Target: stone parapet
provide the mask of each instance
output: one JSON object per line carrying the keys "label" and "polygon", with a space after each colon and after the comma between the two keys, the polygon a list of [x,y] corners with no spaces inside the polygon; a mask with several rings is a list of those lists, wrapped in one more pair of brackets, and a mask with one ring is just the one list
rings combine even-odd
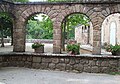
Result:
{"label": "stone parapet", "polygon": [[105,73],[116,72],[120,72],[120,56],[112,56],[92,55],[90,56],[86,55],[76,55],[76,56],[65,54],[46,54],[30,53],[17,53],[13,52],[15,53],[1,54],[0,55],[0,67],[23,67],[39,69],[46,70],[57,70],[62,71],[75,72],[79,73],[83,72],[94,73]]}

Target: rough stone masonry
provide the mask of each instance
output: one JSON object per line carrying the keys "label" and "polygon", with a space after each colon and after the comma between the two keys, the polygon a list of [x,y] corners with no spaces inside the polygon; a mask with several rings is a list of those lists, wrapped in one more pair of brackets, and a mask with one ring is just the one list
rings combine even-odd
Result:
{"label": "rough stone masonry", "polygon": [[29,53],[10,53],[8,54],[1,54],[0,57],[0,67],[23,67],[39,69],[46,70],[55,70],[64,71],[80,73],[82,72],[97,73],[107,73],[116,72],[120,72],[120,56],[109,56],[93,55],[89,56],[85,55],[78,56],[80,55],[74,56],[75,55],[58,54],[45,54]]}
{"label": "rough stone masonry", "polygon": [[110,15],[110,14],[119,13],[120,11],[120,3],[118,0],[112,1],[107,0],[103,1],[99,0],[100,1],[96,0],[92,1],[91,0],[89,1],[85,1],[78,3],[44,3],[38,2],[40,3],[12,3],[4,1],[0,3],[0,12],[5,12],[11,14],[11,16],[13,19],[14,28],[13,29],[13,51],[16,52],[25,52],[25,39],[26,35],[25,30],[25,26],[28,19],[30,17],[35,14],[39,13],[43,13],[49,16],[52,21],[53,21],[53,32],[54,30],[53,37],[53,53],[61,53],[62,46],[62,30],[61,25],[64,19],[71,14],[80,13],[87,15],[90,19],[93,25],[93,49],[92,53],[95,54],[101,54],[101,26],[106,17]]}

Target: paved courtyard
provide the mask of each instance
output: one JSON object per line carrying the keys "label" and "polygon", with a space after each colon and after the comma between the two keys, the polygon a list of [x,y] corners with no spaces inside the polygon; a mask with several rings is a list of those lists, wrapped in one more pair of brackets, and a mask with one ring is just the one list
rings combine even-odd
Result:
{"label": "paved courtyard", "polygon": [[0,68],[0,82],[1,82],[0,84],[4,83],[7,84],[120,84],[120,75],[114,75],[102,74],[86,73],[71,73],[59,71],[54,71],[42,70],[36,69],[20,68],[7,67],[5,68]]}
{"label": "paved courtyard", "polygon": [[[0,52],[9,52],[13,51],[13,45],[12,47],[10,43],[5,43],[5,47],[1,47],[0,48]],[[45,53],[52,53],[53,51],[53,44],[45,44],[45,48],[44,49]],[[34,52],[34,51],[31,46],[33,44],[31,43],[26,43],[26,50],[24,51],[29,52]],[[1,46],[1,43],[0,45]]]}
{"label": "paved courtyard", "polygon": [[[83,54],[92,54],[92,46],[88,45],[82,45],[80,46],[81,48],[80,53]],[[0,48],[0,52],[12,52],[13,50],[13,45],[12,47],[10,43],[5,43],[5,47],[1,47]],[[44,45],[44,52],[47,53],[52,53],[53,51],[53,44],[45,43],[44,42],[45,47]],[[25,51],[28,52],[34,52],[34,51],[31,46],[33,44],[31,43],[26,43],[26,47]],[[102,52],[100,53],[105,54],[110,54],[110,53],[105,51],[105,50],[102,49]],[[85,49],[89,52],[87,52],[83,49]],[[1,43],[0,45],[1,46]]]}

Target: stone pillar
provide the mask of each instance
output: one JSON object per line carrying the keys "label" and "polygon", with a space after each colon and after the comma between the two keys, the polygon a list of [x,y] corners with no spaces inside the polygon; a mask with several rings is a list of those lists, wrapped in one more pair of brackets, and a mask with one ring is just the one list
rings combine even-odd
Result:
{"label": "stone pillar", "polygon": [[24,52],[25,50],[25,28],[24,21],[22,19],[16,18],[14,22],[13,35],[13,52]]}
{"label": "stone pillar", "polygon": [[61,23],[56,21],[54,22],[53,23],[53,31],[54,29],[53,36],[53,42],[54,40],[53,47],[53,53],[58,54],[62,53],[61,52],[62,46],[62,41],[61,34],[62,36],[61,31],[62,33],[61,28]]}
{"label": "stone pillar", "polygon": [[92,54],[98,55],[101,54],[101,24],[102,26],[101,22],[102,23],[99,16],[95,18],[94,17],[93,26],[93,50]]}
{"label": "stone pillar", "polygon": [[101,53],[101,38],[100,31],[93,30],[93,52],[92,53],[96,55],[100,55]]}

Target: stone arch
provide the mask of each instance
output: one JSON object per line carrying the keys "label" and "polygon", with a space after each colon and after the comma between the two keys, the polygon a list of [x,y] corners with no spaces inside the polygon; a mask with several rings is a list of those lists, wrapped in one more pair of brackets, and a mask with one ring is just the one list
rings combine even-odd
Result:
{"label": "stone arch", "polygon": [[15,20],[15,26],[14,24],[15,28],[14,31],[15,29],[14,34],[14,45],[15,43],[13,50],[13,51],[18,52],[24,52],[25,50],[25,42],[26,36],[25,38],[26,34],[25,31],[26,33],[25,26],[27,21],[29,17],[33,15],[41,12],[42,11],[37,9],[39,9],[39,6],[30,6],[32,7],[26,6],[28,7],[22,7],[22,9],[19,9],[18,6],[15,12],[16,17]]}
{"label": "stone arch", "polygon": [[[93,54],[101,54],[101,39],[102,25],[103,21],[107,18],[106,17],[113,13],[117,12],[117,9],[115,7],[114,5],[112,9],[112,7],[107,7],[98,12],[94,12],[96,13],[95,17],[93,14],[94,18],[92,19],[94,31],[93,34],[93,41],[94,39],[93,44],[94,44],[93,47],[94,47],[93,50]],[[96,46],[97,46],[97,47],[96,48]]]}
{"label": "stone arch", "polygon": [[[67,7],[69,8],[65,10],[69,12],[66,13],[66,11],[63,15],[62,13],[63,18],[62,16],[62,21],[63,21],[65,17],[71,14],[77,13],[86,15],[87,17],[88,15],[91,22],[93,25],[93,52],[91,53],[96,54],[101,54],[101,37],[100,39],[101,35],[101,31],[99,30],[101,30],[101,26],[102,22],[105,17],[105,16],[102,15],[101,12],[97,12],[101,10],[101,8],[94,8],[91,6],[92,7],[88,7],[81,5],[77,5],[79,6],[73,6]],[[77,7],[79,8],[76,8]]]}
{"label": "stone arch", "polygon": [[[111,15],[111,14],[113,11],[112,12],[110,7],[106,7],[105,9],[101,11],[102,17],[103,17],[103,21],[101,25],[101,41],[101,45],[105,45],[102,43],[103,38],[102,37],[103,33],[102,32],[104,32],[105,29],[103,27],[102,29],[103,25],[103,24],[106,18],[110,15]],[[108,31],[110,30],[106,31],[106,33],[110,32]],[[108,36],[107,40],[110,40]],[[113,6],[113,8],[114,8],[114,7]]]}
{"label": "stone arch", "polygon": [[84,11],[85,6],[84,8],[84,6],[80,4],[75,4],[77,5],[74,4],[72,5],[65,5],[65,7],[61,6],[60,8],[61,8],[60,12],[62,13],[60,13],[61,19],[61,23],[64,19],[64,18],[72,14],[78,13],[81,14],[85,14],[86,16],[86,11]]}
{"label": "stone arch", "polygon": [[[19,51],[17,52],[22,51],[24,51],[23,46],[19,45],[21,44],[23,40],[20,39],[24,37],[21,37],[22,35],[21,36],[19,35],[24,33],[17,34],[23,30],[19,27],[21,27],[20,23],[21,24],[23,20],[23,18],[19,17],[18,17],[17,13],[18,15],[18,11],[16,11],[15,7],[14,9],[14,4],[12,3],[6,2],[4,2],[0,4],[0,12],[7,13],[11,15],[13,19],[13,39],[14,37],[13,42],[13,51]],[[19,18],[19,19],[18,20],[18,18]],[[24,24],[22,24],[22,25],[23,25]]]}
{"label": "stone arch", "polygon": [[105,18],[112,13],[118,11],[115,9],[115,5],[113,8],[109,7],[102,7],[104,8],[100,7],[94,7],[91,11],[90,9],[91,13],[90,11],[91,14],[89,15],[93,24],[93,52],[91,53],[96,54],[101,54],[101,29],[102,31],[101,27],[102,29],[102,24]]}
{"label": "stone arch", "polygon": [[[43,7],[45,6],[41,7],[41,5],[39,6],[33,6],[29,8],[22,13],[20,17],[24,20],[25,20],[25,23],[27,19],[32,15],[38,13],[42,13],[48,15],[53,22],[53,27],[54,33],[56,30],[56,33],[53,34],[53,41],[54,39],[53,48],[53,52],[56,53],[61,53],[60,49],[60,45],[58,44],[60,44],[59,39],[60,41],[60,38],[56,38],[56,37],[60,37],[59,34],[60,33],[61,33],[60,29],[57,29],[61,26],[58,26],[62,23],[60,23],[61,17],[59,14],[59,9],[58,11],[59,7],[60,6]],[[55,10],[52,10],[53,9]],[[57,16],[59,17],[56,17]]]}
{"label": "stone arch", "polygon": [[[61,25],[64,23],[65,19],[71,15],[76,14],[81,14],[85,16],[90,19],[90,17],[85,14],[86,13],[76,11],[75,12],[71,12],[65,16],[64,17],[64,18],[61,23]],[[61,32],[61,37],[63,37],[62,34]],[[62,40],[61,39],[61,43],[62,45]],[[62,27],[61,30],[62,32]],[[88,40],[90,40],[89,38]],[[91,21],[92,20],[90,20],[90,21]],[[87,43],[87,40],[86,41]],[[63,47],[64,46],[62,46],[62,47]],[[64,48],[63,49],[64,51]]]}
{"label": "stone arch", "polygon": [[[22,32],[21,32],[24,37],[21,38],[21,40],[22,44],[20,49],[23,51],[25,51],[25,26],[27,21],[31,16],[35,14],[42,13],[48,15],[49,17],[53,22],[53,29],[55,32],[55,28],[56,29],[58,25],[57,26],[55,25],[59,22],[56,21],[60,21],[54,17],[56,13],[57,14],[59,14],[55,12],[54,14],[54,11],[51,15],[50,12],[53,10],[48,10],[48,6],[45,10],[45,12],[43,9],[44,7],[38,10],[37,9],[40,7],[36,6],[38,7],[33,7],[29,8],[22,13],[19,17],[18,20],[20,20],[20,22],[16,25],[21,25],[21,28],[20,28]],[[53,46],[53,51],[54,53],[58,53],[61,52],[54,47],[59,44],[56,44],[59,43],[57,39],[57,41],[56,40],[56,36],[60,37],[58,35],[54,35],[53,33],[53,38],[54,42]],[[57,34],[61,32],[59,31],[58,29]],[[15,49],[13,50],[18,50],[19,52],[19,49]],[[57,46],[57,48],[61,48],[59,47]],[[18,24],[20,23],[21,21],[21,24]],[[58,43],[54,43],[56,42],[57,42]],[[36,10],[34,10],[35,8]]]}
{"label": "stone arch", "polygon": [[[82,10],[79,10],[81,11],[77,13],[81,13],[84,14],[88,16],[89,16],[90,19],[93,24],[93,52],[91,53],[96,54],[101,54],[101,26],[103,21],[106,16],[102,14],[101,9],[102,8],[87,8],[87,10],[86,11]],[[65,15],[63,16],[66,17],[68,15],[75,13],[76,11],[75,12],[73,8],[73,11],[71,11],[68,13],[66,13],[66,16]],[[85,9],[85,8],[86,7],[82,8]],[[107,8],[106,10],[108,11]]]}
{"label": "stone arch", "polygon": [[[28,8],[22,12],[20,16],[24,18],[26,20],[31,16],[35,14],[42,13],[48,15],[52,21],[54,21],[56,16],[60,13],[57,12],[55,12],[60,10],[52,10],[52,8],[48,6],[48,7],[43,6],[39,5],[40,6],[33,6]],[[54,9],[54,6],[53,7]]]}

